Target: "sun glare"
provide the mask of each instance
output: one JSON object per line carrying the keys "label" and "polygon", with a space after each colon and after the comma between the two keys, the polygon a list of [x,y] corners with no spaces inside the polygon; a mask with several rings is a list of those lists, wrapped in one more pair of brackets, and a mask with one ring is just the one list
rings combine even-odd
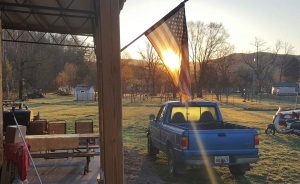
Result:
{"label": "sun glare", "polygon": [[163,58],[166,66],[167,67],[172,71],[174,72],[179,71],[181,63],[181,62],[178,55],[175,53],[170,49],[167,50],[162,53],[163,54]]}
{"label": "sun glare", "polygon": [[[201,154],[201,155],[203,162],[204,160],[204,165],[206,170],[211,184],[216,184],[218,183],[216,177],[212,168],[210,165],[209,160],[209,158],[206,152],[206,149],[200,136],[198,135],[200,134],[194,134],[196,135],[195,139],[196,137],[196,142],[198,146],[199,150],[203,151],[205,153]],[[192,127],[192,129],[197,130],[197,128],[195,123],[191,123]]]}

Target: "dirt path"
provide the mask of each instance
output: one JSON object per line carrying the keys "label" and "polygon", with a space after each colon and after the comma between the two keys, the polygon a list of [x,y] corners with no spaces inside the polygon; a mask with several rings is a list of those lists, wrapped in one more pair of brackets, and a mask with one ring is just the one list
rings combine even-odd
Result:
{"label": "dirt path", "polygon": [[153,165],[147,156],[139,154],[137,151],[125,149],[124,152],[124,159],[125,181],[129,184],[162,184],[164,183],[160,178],[154,171]]}

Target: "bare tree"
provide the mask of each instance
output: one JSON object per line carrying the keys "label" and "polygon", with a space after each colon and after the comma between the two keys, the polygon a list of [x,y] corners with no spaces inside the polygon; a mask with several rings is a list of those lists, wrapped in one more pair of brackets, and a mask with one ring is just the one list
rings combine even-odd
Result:
{"label": "bare tree", "polygon": [[70,63],[66,63],[62,72],[60,72],[56,78],[56,82],[59,87],[68,87],[69,90],[76,85],[77,79],[77,75],[78,67],[74,64]]}
{"label": "bare tree", "polygon": [[[42,89],[45,91],[51,91],[56,89],[56,86],[54,82],[59,72],[63,70],[65,63],[72,63],[76,65],[78,69],[77,75],[80,83],[82,83],[90,74],[87,69],[85,61],[90,61],[86,54],[87,50],[82,48],[64,47],[55,47],[46,45],[42,45],[22,43],[5,42],[4,53],[5,62],[7,62],[6,66],[11,66],[11,71],[7,70],[12,73],[11,78],[5,77],[4,89],[8,96],[15,97],[16,94],[21,98],[23,95],[23,91],[30,93],[36,89]],[[65,35],[53,34],[52,37],[48,36],[41,37],[45,34],[44,33],[36,32],[25,33],[21,31],[16,31],[8,30],[3,32],[3,37],[9,40],[9,35],[15,38],[18,38],[23,41],[32,41],[32,39],[41,39],[40,42],[48,42],[55,37],[59,41],[65,38]],[[73,40],[64,39],[69,43]]]}
{"label": "bare tree", "polygon": [[123,51],[121,54],[121,59],[124,59],[122,60],[127,59],[131,59],[130,53],[127,51]]}
{"label": "bare tree", "polygon": [[292,57],[292,58],[288,60],[286,64],[284,65],[283,74],[285,77],[286,81],[292,82],[296,82],[299,81],[300,77],[300,60],[295,57]]}
{"label": "bare tree", "polygon": [[202,49],[202,45],[205,35],[205,27],[204,23],[200,22],[189,22],[188,26],[189,28],[189,42],[190,58],[192,62],[193,66],[193,81],[194,85],[192,87],[193,94],[195,93],[198,88],[198,82],[197,67],[200,56],[200,52]]}
{"label": "bare tree", "polygon": [[221,100],[222,91],[226,93],[227,100],[228,99],[230,83],[231,74],[232,70],[233,62],[231,55],[233,53],[234,47],[230,44],[224,44],[222,49],[220,49],[217,53],[218,58],[216,62],[215,62],[218,78],[217,85],[217,89],[215,92],[216,95],[218,100]]}
{"label": "bare tree", "polygon": [[155,84],[157,68],[159,64],[160,59],[159,58],[155,50],[152,45],[148,42],[146,42],[146,49],[145,51],[141,51],[141,50],[138,52],[139,54],[146,63],[146,67],[148,72],[148,79],[147,86],[150,86],[150,81],[151,83],[151,95],[155,95],[156,93]]}
{"label": "bare tree", "polygon": [[270,78],[273,68],[274,70],[274,65],[278,57],[278,55],[282,47],[281,41],[277,41],[271,53],[267,53],[271,50],[270,49],[265,41],[261,39],[256,37],[253,43],[253,45],[255,48],[255,56],[252,55],[254,54],[246,54],[242,55],[242,61],[252,70],[253,74],[253,80],[254,82],[253,89],[255,93],[262,91],[262,88],[268,78]]}
{"label": "bare tree", "polygon": [[139,82],[138,78],[135,76],[135,72],[137,67],[130,63],[131,60],[127,59],[127,60],[122,59],[124,60],[121,60],[121,72],[122,80],[121,78],[123,91],[124,95],[126,93],[132,92],[130,93],[136,93],[136,87],[138,86]]}
{"label": "bare tree", "polygon": [[[197,96],[202,98],[202,93],[203,83],[206,79],[204,74],[205,68],[210,60],[215,59],[219,56],[217,53],[224,49],[224,45],[228,44],[227,40],[229,37],[229,35],[222,24],[215,23],[211,23],[206,25],[200,22],[190,22],[189,25],[190,40],[191,56],[191,60],[193,61],[194,73],[194,78],[196,78],[195,82],[197,82],[196,89],[197,87]],[[199,71],[198,80],[197,79],[197,62],[199,67]]]}
{"label": "bare tree", "polygon": [[293,53],[294,47],[290,44],[287,42],[286,41],[283,45],[283,57],[278,61],[279,71],[280,69],[279,73],[280,71],[279,76],[279,81],[282,82],[282,78],[283,72],[285,66],[288,61],[289,56],[288,58],[288,56]]}

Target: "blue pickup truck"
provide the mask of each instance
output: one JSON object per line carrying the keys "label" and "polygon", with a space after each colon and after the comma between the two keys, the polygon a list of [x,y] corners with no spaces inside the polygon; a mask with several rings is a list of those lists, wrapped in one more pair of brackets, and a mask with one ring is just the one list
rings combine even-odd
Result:
{"label": "blue pickup truck", "polygon": [[196,168],[208,164],[214,166],[228,166],[232,175],[236,176],[240,176],[244,175],[246,171],[250,170],[250,163],[254,163],[258,161],[259,157],[258,152],[259,138],[256,129],[240,125],[224,122],[222,116],[221,112],[217,104],[213,102],[202,101],[183,103],[176,101],[163,103],[157,115],[150,115],[150,126],[147,133],[148,141],[148,155],[155,156],[161,151],[165,152],[168,158],[169,174],[174,176],[183,170],[190,168]]}

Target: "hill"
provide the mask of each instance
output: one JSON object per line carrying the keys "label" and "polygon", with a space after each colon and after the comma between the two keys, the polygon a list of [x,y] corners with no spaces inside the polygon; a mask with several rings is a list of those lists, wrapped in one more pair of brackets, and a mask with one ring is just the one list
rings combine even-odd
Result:
{"label": "hill", "polygon": [[[258,52],[259,61],[260,59],[259,64],[263,67],[273,67],[271,70],[273,74],[273,79],[275,82],[279,80],[279,78],[278,78],[281,68],[284,76],[284,71],[290,69],[289,67],[290,63],[289,62],[294,58],[298,59],[293,61],[294,62],[298,60],[298,64],[293,63],[293,67],[299,68],[297,69],[292,70],[294,71],[294,75],[298,75],[298,79],[299,81],[300,79],[300,55],[286,55],[280,54],[276,56],[275,54],[266,52],[260,52],[259,54]],[[237,71],[241,69],[241,67],[246,69],[250,67],[245,64],[245,60],[249,61],[250,63],[253,59],[253,64],[257,64],[255,62],[257,55],[256,53],[234,53],[232,54],[227,56],[221,61],[224,62],[232,62],[231,65],[232,71]],[[293,81],[293,79],[282,78],[284,79],[282,80],[287,80],[291,82],[297,82],[297,79]],[[271,61],[273,58],[275,62],[271,66]],[[298,74],[297,73],[298,70]]]}

